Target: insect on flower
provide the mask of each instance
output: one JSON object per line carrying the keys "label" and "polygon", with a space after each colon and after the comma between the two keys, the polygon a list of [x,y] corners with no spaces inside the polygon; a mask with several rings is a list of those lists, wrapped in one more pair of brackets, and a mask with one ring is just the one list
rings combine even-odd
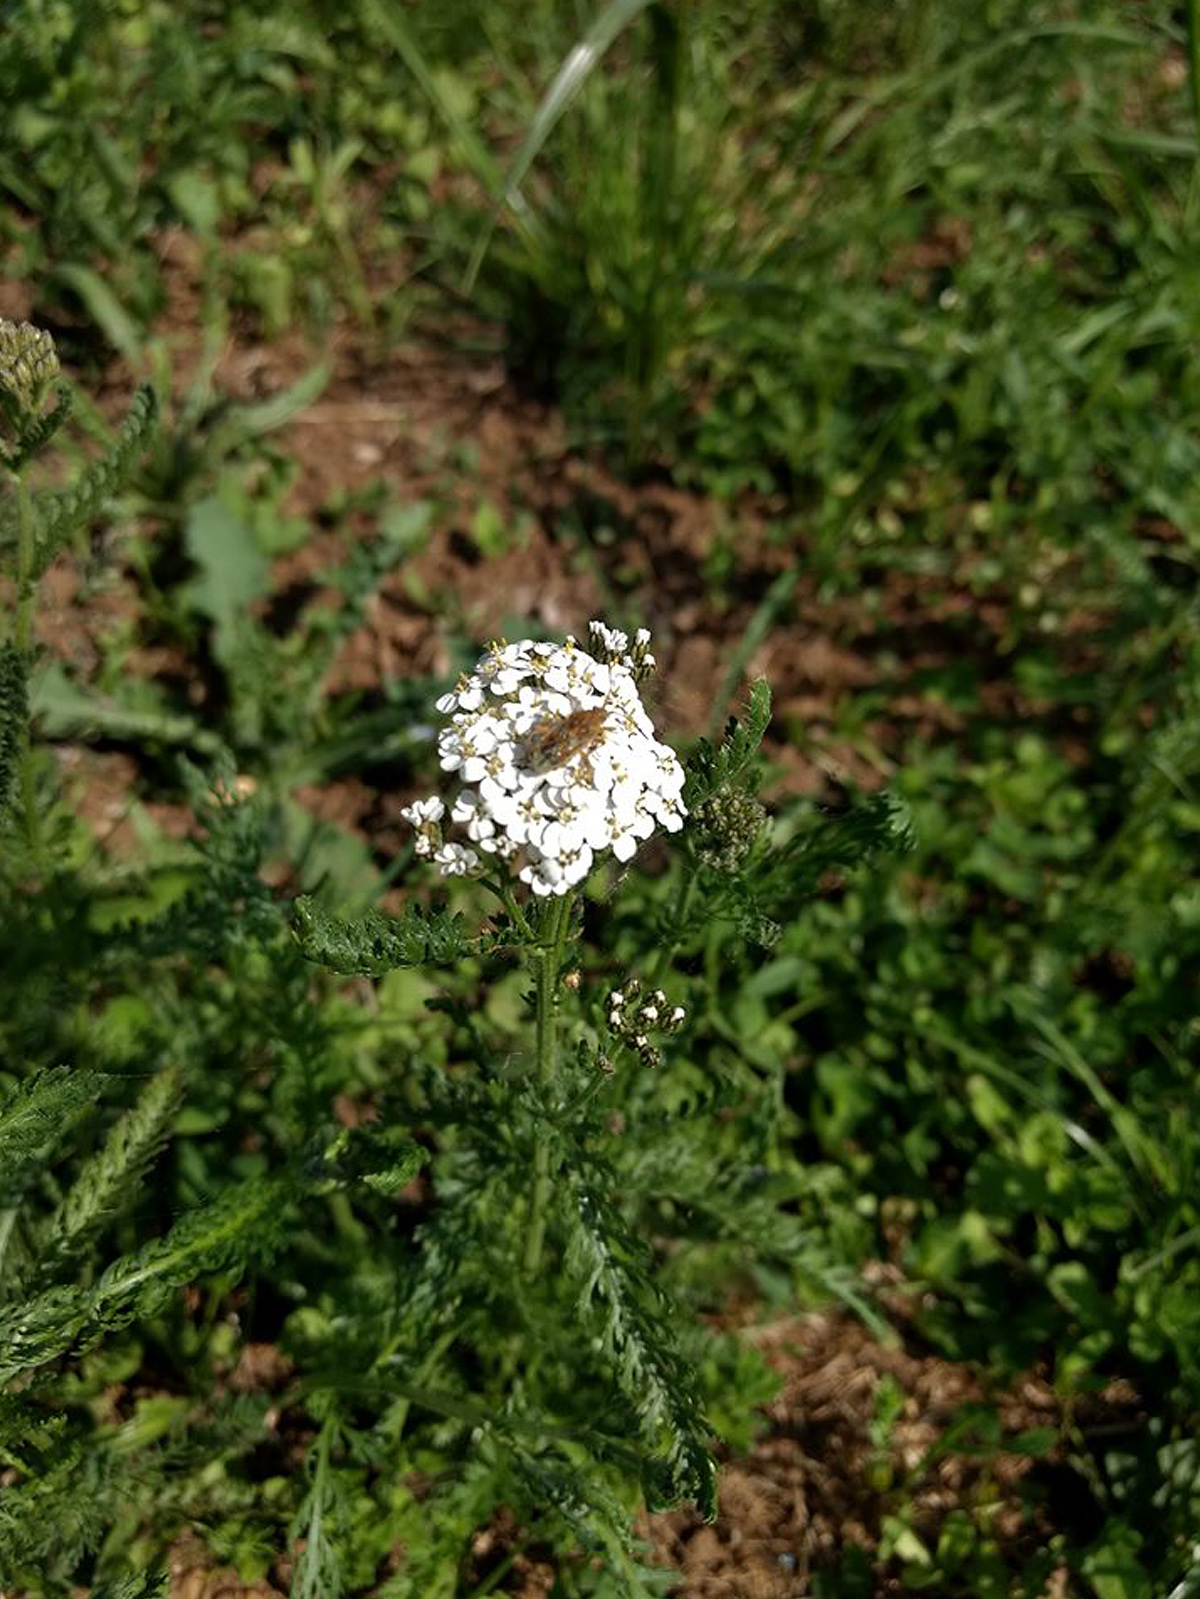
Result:
{"label": "insect on flower", "polygon": [[522,769],[533,773],[542,774],[568,764],[579,756],[586,756],[600,744],[604,737],[608,712],[606,704],[573,711],[565,715],[545,717],[534,723],[520,744],[518,762]]}
{"label": "insect on flower", "polygon": [[[584,880],[604,851],[625,863],[657,827],[676,832],[684,825],[683,770],[672,749],[659,741],[638,692],[639,677],[649,671],[648,635],[639,634],[631,647],[625,635],[598,623],[591,625],[586,649],[571,637],[562,646],[531,640],[492,644],[474,670],[435,703],[448,724],[437,735],[441,769],[459,773],[462,786],[449,815],[481,853],[496,856],[537,895],[562,895]],[[480,863],[476,850],[444,842],[438,820],[411,806],[409,818],[418,831],[418,853],[429,856],[448,876],[474,871]]]}

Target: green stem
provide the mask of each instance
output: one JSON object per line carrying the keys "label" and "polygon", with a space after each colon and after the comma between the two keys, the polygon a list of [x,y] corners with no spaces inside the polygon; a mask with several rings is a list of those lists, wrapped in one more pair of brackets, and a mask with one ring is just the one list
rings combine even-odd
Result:
{"label": "green stem", "polygon": [[[28,662],[33,652],[33,629],[36,595],[35,567],[36,553],[30,492],[23,473],[18,469],[8,474],[16,495],[18,531],[18,589],[14,637],[14,644],[19,654]],[[22,739],[19,761],[19,780],[26,831],[32,855],[39,868],[43,860],[31,742],[27,724]]]}
{"label": "green stem", "polygon": [[1193,107],[1198,138],[1200,138],[1200,0],[1188,0],[1187,8],[1188,18],[1188,56]]}
{"label": "green stem", "polygon": [[10,480],[15,491],[17,503],[18,533],[18,593],[14,642],[18,651],[28,657],[32,646],[34,588],[33,571],[35,557],[31,501],[28,487],[21,470],[10,471]]}
{"label": "green stem", "polygon": [[516,900],[512,890],[505,881],[482,876],[480,882],[501,900],[512,924],[522,936],[528,938],[532,932],[528,921]]}
{"label": "green stem", "polygon": [[689,858],[684,868],[674,906],[671,912],[668,937],[660,943],[649,973],[649,981],[655,984],[663,975],[678,944],[680,931],[684,925],[697,880],[697,872],[694,862]]}
{"label": "green stem", "polygon": [[[557,1030],[559,999],[558,981],[572,906],[572,895],[564,894],[548,905],[543,924],[546,939],[535,954],[536,1010],[536,1079],[539,1090],[548,1091],[557,1067]],[[532,1278],[540,1267],[544,1243],[547,1207],[551,1184],[551,1153],[549,1141],[541,1141],[536,1146],[534,1156],[534,1178],[525,1243],[524,1266],[526,1276]]]}

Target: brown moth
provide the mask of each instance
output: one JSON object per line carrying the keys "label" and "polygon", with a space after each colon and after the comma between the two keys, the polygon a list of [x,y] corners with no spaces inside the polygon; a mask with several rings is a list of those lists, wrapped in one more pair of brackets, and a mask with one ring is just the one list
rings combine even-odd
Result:
{"label": "brown moth", "polygon": [[570,712],[566,715],[545,717],[536,722],[522,740],[520,748],[520,765],[526,770],[541,774],[565,765],[579,756],[589,754],[603,739],[607,714],[605,705]]}

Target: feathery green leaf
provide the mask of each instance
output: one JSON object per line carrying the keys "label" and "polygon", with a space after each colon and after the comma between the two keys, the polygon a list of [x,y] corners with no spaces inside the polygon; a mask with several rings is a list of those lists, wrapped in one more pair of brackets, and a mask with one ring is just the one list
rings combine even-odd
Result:
{"label": "feathery green leaf", "polygon": [[35,576],[43,574],[72,533],[94,518],[108,497],[126,481],[135,468],[152,434],[158,416],[158,401],[154,390],[147,385],[136,391],[129,412],[112,446],[105,455],[88,467],[77,482],[67,489],[46,492],[35,497],[34,506],[37,548]]}
{"label": "feathery green leaf", "polygon": [[660,1457],[649,1463],[647,1498],[663,1504],[690,1499],[709,1521],[716,1515],[716,1468],[708,1447],[709,1427],[693,1400],[698,1382],[671,1334],[669,1306],[652,1278],[648,1251],[633,1237],[616,1207],[576,1176],[572,1180],[577,1208],[569,1223],[566,1269],[576,1281],[580,1313],[597,1332],[619,1387],[638,1415],[648,1447]]}
{"label": "feathery green leaf", "polygon": [[47,1277],[79,1253],[117,1209],[131,1200],[145,1173],[162,1148],[181,1097],[181,1075],[177,1068],[167,1068],[150,1080],[135,1105],[116,1122],[103,1146],[84,1164],[73,1185],[44,1228],[44,1247],[38,1274]]}
{"label": "feathery green leaf", "polygon": [[85,1104],[94,1101],[100,1082],[98,1074],[65,1066],[58,1066],[41,1071],[18,1086],[0,1107],[0,1199],[7,1200],[18,1192],[30,1165],[43,1159],[72,1115]]}
{"label": "feathery green leaf", "polygon": [[706,739],[701,739],[686,763],[686,779],[683,796],[689,812],[719,790],[742,777],[756,756],[771,716],[771,692],[767,680],[759,678],[753,683],[742,722],[730,717],[722,743],[715,747]]}
{"label": "feathery green leaf", "polygon": [[355,918],[340,918],[322,909],[306,895],[296,900],[292,908],[292,928],[304,958],[339,973],[377,976],[395,968],[447,963],[492,947],[491,939],[466,934],[463,916],[440,909],[425,911],[417,904],[409,904],[398,920],[371,910]]}

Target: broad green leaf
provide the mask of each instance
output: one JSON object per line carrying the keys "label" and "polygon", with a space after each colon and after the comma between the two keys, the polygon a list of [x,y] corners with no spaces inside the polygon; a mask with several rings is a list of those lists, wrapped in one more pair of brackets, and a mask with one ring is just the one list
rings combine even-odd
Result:
{"label": "broad green leaf", "polygon": [[227,667],[231,664],[247,623],[249,608],[266,592],[269,576],[268,564],[257,546],[253,530],[214,495],[194,505],[186,523],[185,538],[188,551],[200,572],[186,587],[190,604],[213,623],[213,651],[219,662]]}

